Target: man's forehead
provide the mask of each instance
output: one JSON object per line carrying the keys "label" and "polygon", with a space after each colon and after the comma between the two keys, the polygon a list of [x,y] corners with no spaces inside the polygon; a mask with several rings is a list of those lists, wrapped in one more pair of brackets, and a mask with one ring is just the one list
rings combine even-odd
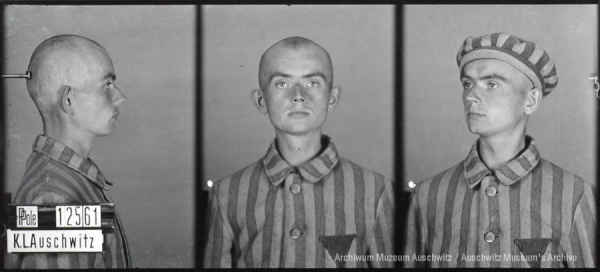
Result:
{"label": "man's forehead", "polygon": [[333,69],[330,56],[325,49],[312,41],[301,37],[288,37],[276,43],[266,50],[261,57],[259,67],[259,83],[261,86],[269,80],[273,78],[272,74],[281,73],[285,73],[284,69],[294,73],[302,72],[300,73],[319,73],[325,76],[330,85],[333,80]]}
{"label": "man's forehead", "polygon": [[275,78],[281,77],[288,78],[304,78],[321,77],[326,82],[331,83],[333,76],[333,72],[329,63],[321,58],[316,58],[308,56],[296,55],[282,55],[281,57],[272,59],[271,61],[267,61],[259,68],[259,84],[267,84]]}
{"label": "man's forehead", "polygon": [[309,57],[318,59],[322,59],[325,61],[329,61],[328,55],[325,50],[318,46],[314,44],[306,44],[294,46],[283,44],[278,44],[268,49],[265,53],[264,59],[271,60],[288,57],[295,57],[293,56],[302,57]]}

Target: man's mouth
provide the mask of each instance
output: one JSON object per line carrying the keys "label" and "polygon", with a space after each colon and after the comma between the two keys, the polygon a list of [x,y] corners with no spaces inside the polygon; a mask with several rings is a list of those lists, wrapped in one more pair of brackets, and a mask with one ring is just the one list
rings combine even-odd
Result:
{"label": "man's mouth", "polygon": [[300,110],[294,110],[296,111],[292,111],[288,113],[288,116],[293,117],[305,117],[309,115],[309,112]]}
{"label": "man's mouth", "polygon": [[486,115],[483,114],[478,112],[472,111],[468,111],[467,114],[468,117],[481,117]]}

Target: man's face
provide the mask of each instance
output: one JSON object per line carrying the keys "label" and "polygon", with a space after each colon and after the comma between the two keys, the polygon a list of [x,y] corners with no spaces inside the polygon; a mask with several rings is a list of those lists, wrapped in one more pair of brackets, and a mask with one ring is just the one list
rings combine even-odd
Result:
{"label": "man's face", "polygon": [[532,85],[527,77],[514,67],[502,61],[494,59],[483,59],[473,61],[465,66],[462,71],[461,80],[463,87],[463,96],[462,94],[466,120],[470,131],[481,136],[491,136],[503,134],[509,135],[518,128],[525,125],[526,121],[525,108],[527,91],[532,88]]}
{"label": "man's face", "polygon": [[327,115],[328,105],[331,99],[336,100],[331,95],[331,82],[332,74],[331,67],[325,53],[312,45],[293,49],[286,47],[275,48],[266,55],[265,65],[261,67],[261,88],[271,122],[278,132],[296,135],[301,135],[312,132],[320,131]]}
{"label": "man's face", "polygon": [[114,129],[114,124],[119,113],[119,108],[127,99],[121,91],[116,87],[115,82],[116,78],[111,59],[106,52],[99,51],[86,66],[85,71],[80,71],[80,75],[86,79],[82,86],[75,86],[75,91],[73,107],[73,120],[78,128],[95,136],[105,136],[113,133]]}

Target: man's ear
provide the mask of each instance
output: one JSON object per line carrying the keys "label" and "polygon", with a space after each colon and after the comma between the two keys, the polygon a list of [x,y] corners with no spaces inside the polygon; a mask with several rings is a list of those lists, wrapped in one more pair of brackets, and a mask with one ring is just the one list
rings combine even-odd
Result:
{"label": "man's ear", "polygon": [[528,91],[526,100],[525,105],[525,109],[524,113],[527,115],[530,115],[537,110],[538,107],[540,106],[543,95],[541,90],[537,88],[534,88],[529,91]]}
{"label": "man's ear", "polygon": [[340,87],[338,86],[336,86],[331,89],[331,92],[328,105],[328,110],[329,112],[333,112],[333,111],[337,105],[342,91]]}
{"label": "man's ear", "polygon": [[67,85],[66,86],[62,86],[60,92],[60,99],[59,104],[61,109],[64,111],[68,113],[72,112],[72,108],[73,98],[74,93],[72,87]]}
{"label": "man's ear", "polygon": [[250,96],[250,98],[254,105],[258,110],[259,112],[263,114],[267,114],[267,109],[265,99],[262,90],[257,88],[252,90]]}

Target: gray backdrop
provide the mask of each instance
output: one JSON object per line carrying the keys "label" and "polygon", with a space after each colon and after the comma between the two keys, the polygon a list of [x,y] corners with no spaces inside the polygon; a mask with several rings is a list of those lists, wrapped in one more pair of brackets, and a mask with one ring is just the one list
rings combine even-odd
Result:
{"label": "gray backdrop", "polygon": [[[32,51],[39,42],[51,36],[64,33],[80,34],[96,40],[107,48],[113,60],[118,77],[117,84],[130,99],[122,108],[115,134],[96,140],[92,156],[109,180],[116,182],[110,193],[119,207],[130,242],[135,265],[141,267],[190,267],[193,263],[193,186],[195,9],[187,6],[46,7],[7,6],[4,13],[5,61],[4,73],[25,72]],[[249,100],[249,91],[258,86],[257,73],[260,54],[273,43],[285,37],[299,35],[312,39],[327,49],[332,56],[335,73],[334,84],[342,87],[342,97],[336,111],[329,115],[324,132],[333,137],[341,155],[393,179],[394,7],[388,6],[204,6],[203,10],[203,121],[204,176],[200,177],[204,188],[206,180],[217,180],[262,157],[275,134],[267,116],[257,112]],[[557,63],[559,84],[530,120],[528,131],[536,140],[542,156],[594,183],[596,97],[588,77],[596,73],[597,19],[595,6],[439,6],[407,6],[405,10],[404,55],[404,91],[405,175],[401,181],[404,190],[409,180],[418,181],[433,175],[463,160],[476,137],[468,132],[462,113],[461,91],[455,59],[456,51],[466,37],[497,31],[504,31],[541,44]],[[35,136],[42,131],[41,119],[29,97],[23,80],[4,80],[7,133],[5,191],[14,192],[22,175]]]}
{"label": "gray backdrop", "polygon": [[304,36],[323,46],[331,54],[334,70],[334,84],[342,87],[341,99],[335,111],[329,114],[323,132],[331,136],[341,156],[342,156],[393,179],[393,147],[394,33],[394,6],[288,6],[204,6],[202,11],[203,19],[203,139],[204,159],[202,183],[206,190],[206,180],[218,180],[261,158],[276,135],[267,115],[259,114],[250,101],[250,91],[258,86],[258,65],[261,54],[274,43],[288,36]]}
{"label": "gray backdrop", "polygon": [[[4,14],[4,73],[23,73],[27,68],[31,54],[38,44],[51,36],[68,33],[82,35],[97,41],[107,49],[112,58],[117,76],[116,84],[130,100],[122,106],[114,135],[96,139],[91,155],[107,178],[115,184],[109,192],[119,210],[130,246],[135,267],[193,267],[194,217],[193,172],[195,65],[195,6],[104,6],[82,7],[32,6],[6,6]],[[23,79],[4,80],[4,90],[6,117],[6,163],[5,190],[14,194],[21,179],[36,136],[43,133],[41,118],[29,96]]]}
{"label": "gray backdrop", "polygon": [[596,146],[596,109],[598,100],[589,77],[597,73],[597,5],[562,5],[558,6],[540,5],[498,6],[424,5],[420,6],[406,6],[404,14],[404,95],[405,175],[401,184],[405,190],[408,181],[422,181],[456,164],[465,158],[477,137],[469,132],[465,122],[461,97],[462,90],[455,58],[460,44],[469,36],[478,36],[493,32],[506,32],[527,40],[539,43],[556,63],[559,83],[552,93],[543,99],[542,104],[529,120],[527,134],[533,136],[543,158],[547,159],[595,184]]}

